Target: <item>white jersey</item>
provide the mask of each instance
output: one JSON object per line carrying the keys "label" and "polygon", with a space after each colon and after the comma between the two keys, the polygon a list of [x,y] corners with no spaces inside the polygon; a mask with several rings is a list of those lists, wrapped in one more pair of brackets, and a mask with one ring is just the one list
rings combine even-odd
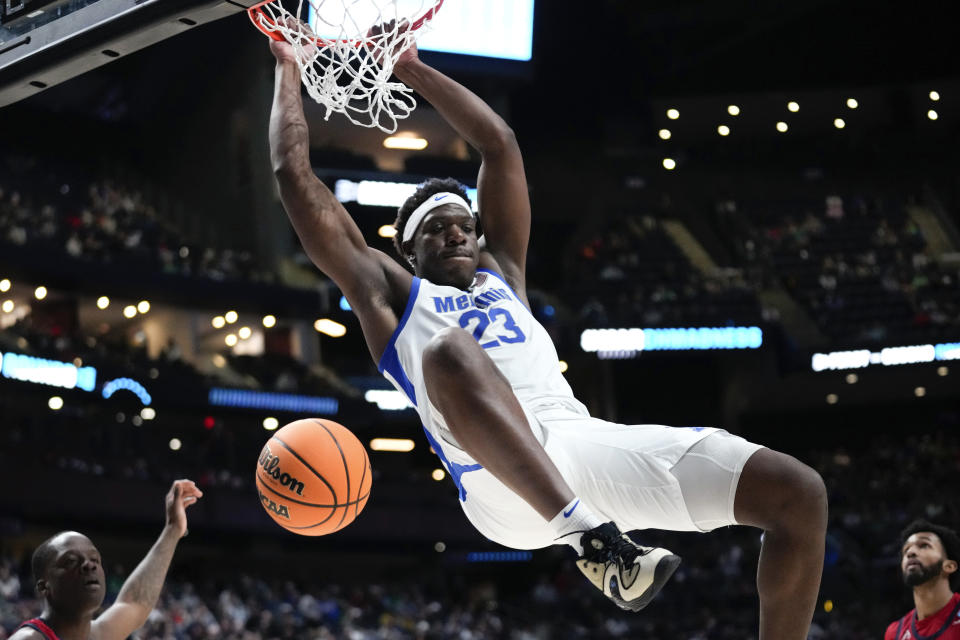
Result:
{"label": "white jersey", "polygon": [[[681,491],[680,481],[671,472],[690,448],[717,430],[706,428],[675,428],[658,425],[618,425],[590,417],[560,372],[558,357],[549,335],[500,275],[481,268],[467,291],[414,277],[406,309],[379,362],[379,369],[410,401],[420,414],[427,438],[457,487],[462,508],[475,527],[490,539],[514,548],[537,548],[555,543],[555,533],[541,516],[458,445],[437,408],[430,403],[423,376],[422,355],[430,340],[443,328],[460,327],[471,333],[509,382],[525,412],[532,431],[573,491],[598,513],[618,523],[623,530],[652,527],[681,530],[703,529],[688,512],[683,492],[699,495],[692,486]],[[729,503],[701,496],[700,502],[723,502],[720,524],[733,524],[733,498],[742,465],[757,447],[745,442],[720,460],[727,473],[722,484],[730,498]]]}
{"label": "white jersey", "polygon": [[471,333],[509,382],[520,403],[530,411],[558,405],[586,414],[586,408],[574,398],[571,388],[561,373],[556,349],[548,333],[498,273],[479,268],[471,286],[467,291],[414,277],[406,309],[379,362],[379,369],[416,407],[435,449],[442,456],[435,439],[457,446],[439,411],[429,403],[423,374],[422,357],[427,343],[444,327],[460,327]]}

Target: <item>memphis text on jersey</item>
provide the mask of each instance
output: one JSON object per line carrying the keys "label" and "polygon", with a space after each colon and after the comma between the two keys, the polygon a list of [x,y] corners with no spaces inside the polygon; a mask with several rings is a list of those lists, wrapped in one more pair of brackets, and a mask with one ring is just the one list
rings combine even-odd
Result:
{"label": "memphis text on jersey", "polygon": [[471,307],[485,308],[499,300],[509,300],[513,298],[502,288],[494,288],[474,297],[465,294],[458,297],[450,296],[443,297],[437,296],[432,297],[435,307],[436,313],[445,313],[465,310]]}

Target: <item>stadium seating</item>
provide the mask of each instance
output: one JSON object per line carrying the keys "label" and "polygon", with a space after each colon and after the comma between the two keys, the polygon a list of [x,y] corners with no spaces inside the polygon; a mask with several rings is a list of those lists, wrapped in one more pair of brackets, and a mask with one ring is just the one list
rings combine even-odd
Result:
{"label": "stadium seating", "polygon": [[[382,569],[386,561],[372,547],[341,573],[329,569],[333,555],[319,546],[310,554],[276,551],[275,566],[262,572],[216,568],[216,558],[175,566],[159,605],[139,638],[220,638],[254,640],[262,638],[573,638],[679,637],[736,640],[751,637],[756,627],[754,569],[760,541],[754,530],[733,527],[708,535],[645,532],[644,539],[667,545],[684,555],[684,563],[671,583],[643,616],[617,611],[578,576],[565,548],[536,551],[530,561],[518,563],[462,564],[463,554],[448,548],[445,565],[433,548],[407,554],[418,566],[416,582]],[[831,504],[825,574],[811,638],[866,638],[879,637],[886,623],[911,607],[897,578],[898,530],[913,518],[955,519],[960,510],[956,497],[938,500],[936,487],[953,480],[960,464],[960,439],[950,430],[936,429],[924,435],[897,440],[886,436],[856,447],[837,447],[796,452],[814,464],[827,483]],[[27,555],[12,556],[7,550],[0,563],[0,638],[20,621],[40,612],[40,602],[32,595]],[[109,561],[110,549],[105,549],[111,598],[116,594],[125,571]],[[872,473],[873,469],[924,469],[924,473]],[[194,536],[201,544],[205,531],[201,529]],[[371,582],[362,578],[370,573],[379,577]]]}

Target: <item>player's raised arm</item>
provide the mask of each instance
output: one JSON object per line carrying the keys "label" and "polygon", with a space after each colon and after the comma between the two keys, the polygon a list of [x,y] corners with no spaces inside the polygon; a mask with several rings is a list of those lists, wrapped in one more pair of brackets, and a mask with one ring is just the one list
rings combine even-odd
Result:
{"label": "player's raised arm", "polygon": [[122,640],[144,624],[157,602],[174,552],[179,541],[187,532],[186,508],[196,502],[203,494],[191,480],[176,480],[165,496],[166,524],[155,544],[124,583],[115,603],[93,622],[90,637],[94,640]]}
{"label": "player's raised arm", "polygon": [[517,292],[525,296],[525,263],[530,230],[530,206],[526,180],[521,153],[514,133],[504,120],[476,95],[455,81],[422,62],[414,45],[400,56],[394,68],[396,76],[429,101],[452,127],[472,146],[480,152],[482,160],[478,181],[478,194],[480,217],[487,249],[496,259],[506,278]]}
{"label": "player's raised arm", "polygon": [[408,273],[383,253],[368,247],[359,229],[348,213],[321,180],[316,177],[310,164],[308,127],[303,110],[299,75],[294,48],[286,42],[270,41],[270,48],[277,60],[274,99],[269,128],[272,165],[284,207],[307,255],[313,263],[339,286],[359,317],[372,354],[377,360],[398,321],[393,309],[399,304],[402,310],[412,280]]}

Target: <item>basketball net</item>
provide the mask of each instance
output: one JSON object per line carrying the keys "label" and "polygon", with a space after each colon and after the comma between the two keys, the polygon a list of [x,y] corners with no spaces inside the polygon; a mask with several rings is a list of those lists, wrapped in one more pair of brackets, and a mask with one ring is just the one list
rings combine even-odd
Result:
{"label": "basketball net", "polygon": [[[280,0],[267,0],[247,10],[255,26],[271,38],[289,43],[294,49],[302,80],[310,97],[325,107],[325,119],[335,112],[344,114],[352,123],[365,127],[376,127],[387,133],[395,132],[399,121],[409,115],[417,105],[412,90],[400,82],[390,80],[395,64],[401,53],[410,47],[441,7],[443,0],[298,0],[296,13],[292,14],[284,8]],[[309,24],[297,19],[309,5]]]}

